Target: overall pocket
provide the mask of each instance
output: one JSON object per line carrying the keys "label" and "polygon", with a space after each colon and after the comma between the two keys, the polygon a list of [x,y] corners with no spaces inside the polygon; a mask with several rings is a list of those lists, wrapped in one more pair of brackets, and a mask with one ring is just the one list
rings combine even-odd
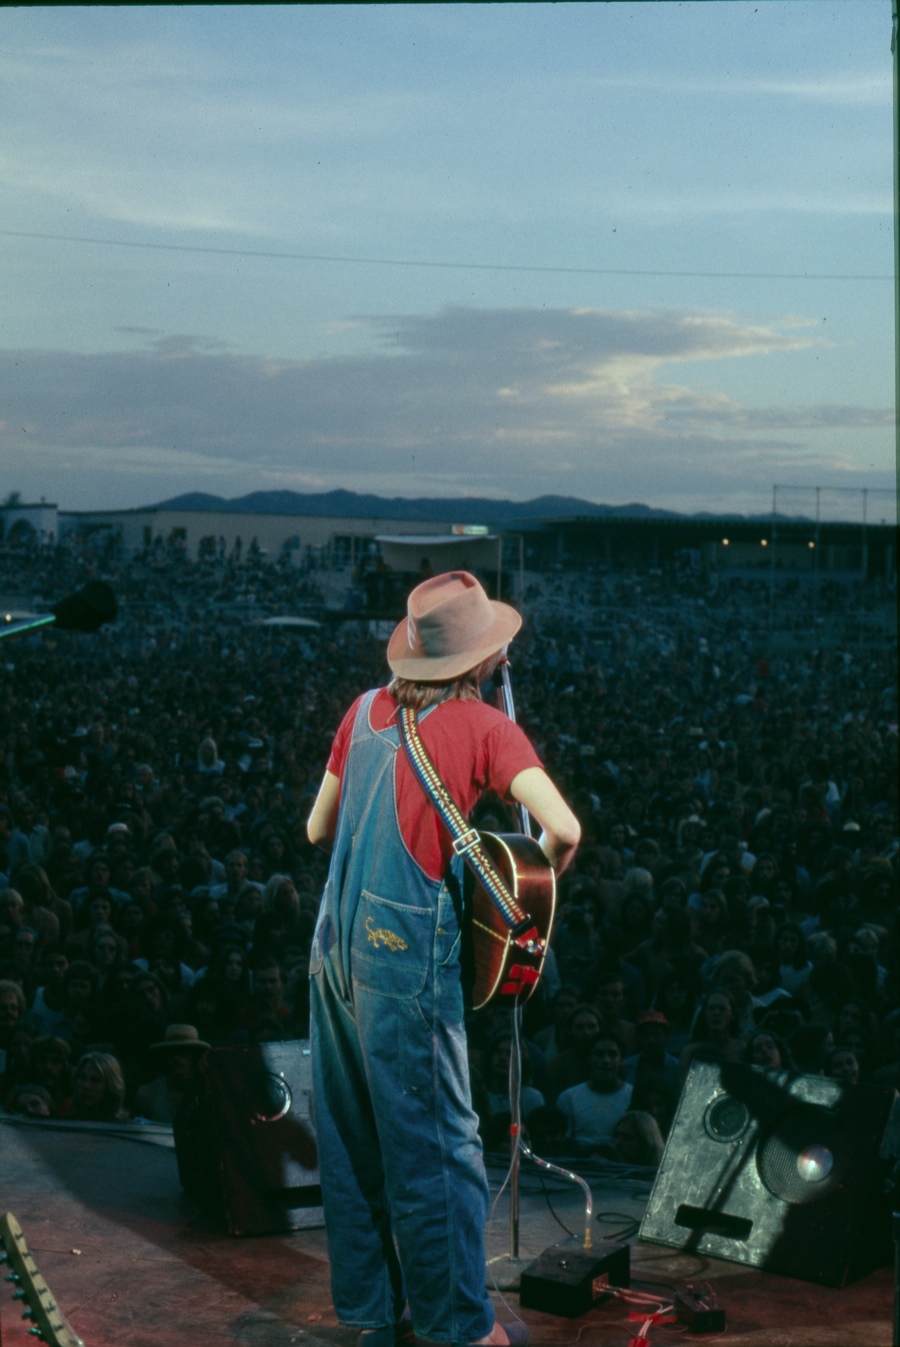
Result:
{"label": "overall pocket", "polygon": [[334,943],[333,928],[328,911],[330,902],[332,898],[330,884],[326,884],[325,891],[321,900],[311,943],[309,965],[310,976],[315,976],[323,967],[325,951],[329,946],[328,934],[332,934],[330,943]]}
{"label": "overall pocket", "polygon": [[438,894],[437,923],[435,934],[434,954],[436,967],[440,969],[454,966],[459,961],[461,944],[461,928],[456,903],[452,895],[444,884]]}
{"label": "overall pocket", "polygon": [[425,986],[430,964],[436,924],[435,907],[417,907],[382,898],[363,889],[354,919],[351,940],[351,975],[353,983],[366,990],[397,999],[405,1000],[418,996]]}

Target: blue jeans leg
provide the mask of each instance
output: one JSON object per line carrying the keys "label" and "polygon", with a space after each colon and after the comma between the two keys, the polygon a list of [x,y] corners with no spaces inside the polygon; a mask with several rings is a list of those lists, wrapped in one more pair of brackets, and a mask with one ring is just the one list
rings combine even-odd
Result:
{"label": "blue jeans leg", "polygon": [[486,1290],[484,1230],[488,1206],[488,1192],[476,1116],[471,1108],[465,1033],[461,1017],[456,1021],[434,1012],[436,998],[428,995],[402,1000],[356,990],[360,1018],[377,1027],[368,1060],[369,1081],[394,1229],[416,1336],[442,1343],[471,1343],[490,1333],[494,1322],[493,1307]]}
{"label": "blue jeans leg", "polygon": [[457,968],[436,970],[419,996],[399,997],[353,986],[352,1006],[333,990],[326,965],[313,979],[312,1006],[314,1100],[334,1299],[340,1321],[356,1327],[376,1327],[396,1321],[402,1308],[404,1282],[416,1335],[439,1343],[469,1344],[490,1333],[495,1317],[487,1291],[483,1235],[489,1199],[476,1116],[471,1108],[465,1035]]}
{"label": "blue jeans leg", "polygon": [[403,1280],[393,1241],[378,1139],[353,1012],[330,983],[326,968],[311,980],[311,1025],[314,1110],[334,1303],[340,1322],[356,1328],[377,1328],[397,1322],[405,1304]]}

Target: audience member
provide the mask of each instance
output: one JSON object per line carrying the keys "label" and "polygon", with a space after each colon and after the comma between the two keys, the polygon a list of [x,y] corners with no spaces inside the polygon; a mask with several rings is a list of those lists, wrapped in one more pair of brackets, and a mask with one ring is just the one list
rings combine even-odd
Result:
{"label": "audience member", "polygon": [[713,1061],[739,1061],[743,1055],[746,1041],[739,1034],[740,1023],[737,1005],[732,995],[725,990],[716,988],[707,993],[702,1002],[695,1021],[691,1039],[681,1053],[680,1067],[683,1078],[691,1062],[694,1058]]}
{"label": "audience member", "polygon": [[134,1110],[135,1116],[166,1123],[173,1123],[179,1107],[184,1099],[189,1095],[194,1084],[199,1060],[211,1045],[201,1040],[195,1026],[177,1023],[168,1025],[163,1039],[153,1045],[151,1051],[156,1053],[162,1072],[148,1083],[138,1088],[134,1095]]}
{"label": "audience member", "polygon": [[75,1070],[73,1090],[67,1116],[72,1120],[96,1122],[111,1122],[126,1121],[129,1115],[124,1106],[126,1087],[122,1069],[116,1057],[109,1053],[101,1051],[86,1052],[80,1059]]}
{"label": "audience member", "polygon": [[628,1109],[619,1119],[612,1130],[612,1141],[616,1159],[625,1164],[658,1168],[665,1148],[664,1140],[656,1119],[648,1112],[632,1109]]}
{"label": "audience member", "polygon": [[565,1090],[559,1095],[557,1106],[567,1117],[567,1135],[587,1154],[611,1140],[615,1124],[629,1108],[633,1087],[622,1079],[623,1060],[620,1041],[602,1032],[593,1042],[590,1058],[590,1075],[588,1081]]}
{"label": "audience member", "polygon": [[655,1076],[673,1089],[677,1089],[679,1074],[679,1059],[667,1051],[669,1027],[666,1017],[659,1010],[650,1009],[639,1015],[635,1024],[638,1051],[624,1060],[624,1078],[633,1085],[646,1076]]}

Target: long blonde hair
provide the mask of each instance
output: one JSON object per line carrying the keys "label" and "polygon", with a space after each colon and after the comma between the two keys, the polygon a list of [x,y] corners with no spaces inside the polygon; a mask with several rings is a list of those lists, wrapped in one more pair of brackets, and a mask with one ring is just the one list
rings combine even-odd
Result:
{"label": "long blonde hair", "polygon": [[499,665],[504,654],[500,650],[465,673],[448,682],[419,682],[394,675],[387,687],[399,706],[421,711],[432,705],[449,700],[459,700],[466,701],[481,700],[481,685],[489,679]]}
{"label": "long blonde hair", "polygon": [[130,1117],[124,1106],[126,1087],[122,1068],[116,1056],[106,1052],[97,1050],[86,1052],[80,1057],[75,1070],[75,1084],[77,1089],[78,1075],[84,1065],[94,1065],[103,1078],[106,1093],[105,1098],[96,1108],[95,1120],[118,1121],[126,1120]]}

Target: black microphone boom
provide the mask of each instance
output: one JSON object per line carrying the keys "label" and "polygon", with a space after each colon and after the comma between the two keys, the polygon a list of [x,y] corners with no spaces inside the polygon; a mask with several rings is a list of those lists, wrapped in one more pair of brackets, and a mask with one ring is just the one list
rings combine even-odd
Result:
{"label": "black microphone boom", "polygon": [[69,595],[52,606],[49,614],[16,622],[11,614],[6,614],[0,621],[0,639],[29,633],[44,627],[55,625],[61,629],[92,633],[108,622],[114,620],[117,614],[117,603],[112,589],[102,581],[90,581],[79,590]]}
{"label": "black microphone boom", "polygon": [[115,619],[117,612],[117,604],[112,589],[102,581],[90,581],[81,589],[63,599],[51,607],[51,612],[55,615],[56,625],[62,629],[93,633],[101,626]]}

